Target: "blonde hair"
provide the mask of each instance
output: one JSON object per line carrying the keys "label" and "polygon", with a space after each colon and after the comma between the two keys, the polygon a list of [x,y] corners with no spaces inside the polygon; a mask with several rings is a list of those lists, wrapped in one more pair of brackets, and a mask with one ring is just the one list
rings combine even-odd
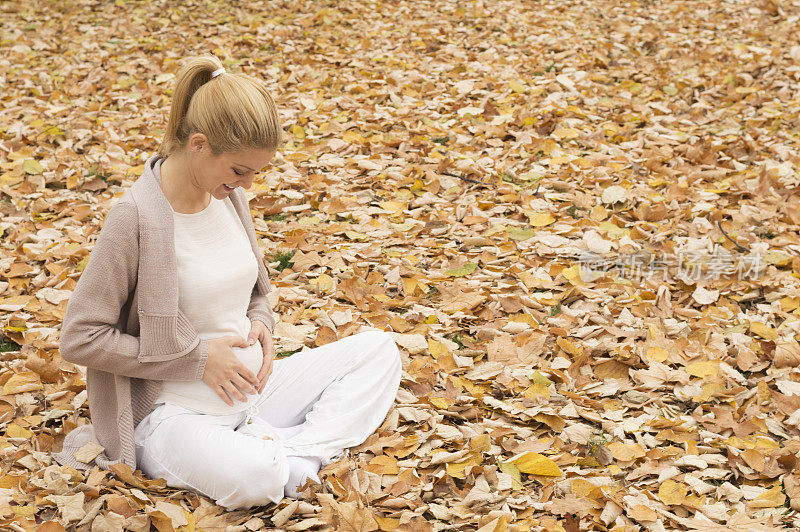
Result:
{"label": "blonde hair", "polygon": [[283,141],[282,129],[274,101],[262,82],[244,74],[222,73],[213,78],[211,73],[223,67],[219,59],[211,55],[188,58],[178,74],[166,131],[159,149],[159,154],[167,156],[184,147],[190,135],[199,132],[206,136],[214,154],[250,149],[264,149],[275,152]]}

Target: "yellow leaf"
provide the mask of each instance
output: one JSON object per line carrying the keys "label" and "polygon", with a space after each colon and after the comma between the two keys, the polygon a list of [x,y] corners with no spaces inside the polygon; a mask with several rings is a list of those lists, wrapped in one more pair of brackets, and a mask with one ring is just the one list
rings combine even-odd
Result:
{"label": "yellow leaf", "polygon": [[539,398],[550,399],[550,392],[549,387],[545,385],[540,383],[535,383],[528,387],[523,393],[525,397],[533,399]]}
{"label": "yellow leaf", "polygon": [[800,307],[800,297],[785,297],[780,300],[780,307],[783,312],[790,312]]}
{"label": "yellow leaf", "polygon": [[430,404],[440,410],[445,410],[452,406],[453,402],[452,400],[442,397],[431,397],[427,400],[429,400]]}
{"label": "yellow leaf", "polygon": [[487,452],[491,449],[491,439],[489,434],[482,434],[469,439],[469,447],[471,451]]}
{"label": "yellow leaf", "polygon": [[417,226],[412,220],[408,222],[400,223],[390,223],[390,226],[397,231],[406,232],[412,229]]}
{"label": "yellow leaf", "polygon": [[525,92],[525,86],[522,84],[516,81],[509,81],[509,86],[513,92],[517,93],[521,93]]}
{"label": "yellow leaf", "polygon": [[582,478],[573,478],[570,482],[570,490],[572,494],[579,498],[587,498],[594,499],[599,490],[596,485]]}
{"label": "yellow leaf", "polygon": [[529,225],[536,227],[542,227],[546,226],[555,222],[555,218],[551,214],[544,212],[539,212],[527,211],[526,213],[529,218]]}
{"label": "yellow leaf", "polygon": [[515,464],[511,462],[499,462],[498,466],[501,472],[505,473],[511,476],[512,482],[512,490],[518,490],[523,488],[521,481],[521,476],[519,468]]}
{"label": "yellow leaf", "polygon": [[786,266],[792,262],[792,256],[778,251],[770,251],[764,256],[764,260],[776,266]]}
{"label": "yellow leaf", "polygon": [[627,514],[628,517],[641,521],[655,521],[659,515],[655,511],[644,505],[638,504],[630,508]]}
{"label": "yellow leaf", "polygon": [[13,312],[22,309],[30,302],[33,297],[32,296],[18,295],[14,295],[8,297],[0,298],[0,304],[4,306],[4,310]]}
{"label": "yellow leaf", "polygon": [[598,231],[606,233],[606,237],[613,240],[617,240],[622,237],[631,234],[629,229],[622,228],[609,221],[601,223],[598,227]]}
{"label": "yellow leaf", "polygon": [[6,432],[6,436],[10,438],[22,438],[29,439],[35,436],[33,432],[14,423],[12,423],[7,426]]}
{"label": "yellow leaf", "polygon": [[306,136],[305,129],[304,131],[303,127],[298,124],[294,124],[290,129],[291,129],[291,131],[297,139],[304,139]]}
{"label": "yellow leaf", "polygon": [[381,531],[388,532],[395,530],[399,527],[399,519],[386,517],[381,517],[377,515],[373,516],[377,523]]}
{"label": "yellow leaf", "polygon": [[383,201],[378,203],[381,208],[392,213],[401,212],[406,208],[406,204],[401,202],[393,201]]}
{"label": "yellow leaf", "polygon": [[184,525],[177,528],[176,532],[195,532],[196,528],[196,519],[194,514],[184,508],[183,510],[186,519],[188,523]]}
{"label": "yellow leaf", "polygon": [[771,327],[761,323],[757,322],[752,322],[750,325],[750,332],[759,336],[766,340],[770,341],[775,340],[778,336],[777,332]]}
{"label": "yellow leaf", "polygon": [[47,127],[44,131],[43,129],[42,134],[44,134],[52,136],[56,136],[63,135],[63,130],[59,127],[56,125],[55,125]]}
{"label": "yellow leaf", "polygon": [[759,472],[763,471],[765,464],[765,459],[764,455],[755,449],[745,449],[741,454],[742,458],[749,467]]}
{"label": "yellow leaf", "polygon": [[663,482],[659,488],[658,495],[659,499],[666,505],[680,505],[686,497],[688,492],[685,486],[670,479],[668,479]]}
{"label": "yellow leaf", "polygon": [[9,506],[15,515],[20,516],[28,517],[34,515],[42,509],[34,505],[28,505],[24,506]]}
{"label": "yellow leaf", "polygon": [[310,283],[314,286],[321,292],[327,292],[333,288],[334,284],[332,277],[326,274],[321,274],[314,280]]}
{"label": "yellow leaf", "polygon": [[575,138],[579,136],[581,132],[573,128],[556,128],[551,134],[551,136],[561,139],[570,139]]}
{"label": "yellow leaf", "polygon": [[690,492],[684,500],[683,505],[689,507],[699,510],[706,504],[706,496],[699,496],[691,493]]}
{"label": "yellow leaf", "polygon": [[[297,151],[285,155],[285,158],[293,162],[299,162],[308,160],[312,157],[308,153]],[[285,153],[289,152],[288,148]]]}
{"label": "yellow leaf", "polygon": [[672,96],[676,95],[679,91],[672,85],[667,85],[662,88],[662,91],[666,94]]}
{"label": "yellow leaf", "polygon": [[366,235],[355,231],[350,230],[346,230],[344,233],[347,238],[351,240],[360,240],[366,238]]}
{"label": "yellow leaf", "polygon": [[556,432],[559,433],[563,430],[566,424],[564,420],[560,417],[556,415],[543,413],[539,413],[533,416],[533,420],[537,421],[544,424],[548,426]]}
{"label": "yellow leaf", "polygon": [[512,240],[523,241],[533,237],[536,233],[534,230],[526,227],[508,227],[505,229],[509,236]]}
{"label": "yellow leaf", "polygon": [[562,165],[571,161],[572,157],[568,155],[559,155],[550,158],[549,163],[550,166]]}
{"label": "yellow leaf", "polygon": [[144,165],[136,165],[138,166],[133,166],[127,169],[126,173],[133,176],[138,175],[142,173],[144,169]]}
{"label": "yellow leaf", "polygon": [[449,270],[445,273],[449,276],[454,277],[462,277],[470,274],[474,272],[477,267],[476,263],[469,262],[459,267]]}
{"label": "yellow leaf", "polygon": [[583,347],[575,344],[569,340],[559,336],[556,340],[556,344],[562,349],[569,354],[573,356],[580,356],[583,352]]}
{"label": "yellow leaf", "polygon": [[22,477],[13,475],[6,475],[0,478],[0,488],[5,489],[10,489],[14,487],[18,487]]}
{"label": "yellow leaf", "polygon": [[381,474],[398,474],[400,470],[397,464],[397,459],[386,455],[376,455],[369,463],[366,469],[372,473]]}
{"label": "yellow leaf", "polygon": [[511,461],[517,466],[521,472],[535,475],[546,476],[564,476],[557,464],[545,456],[538,453],[529,452],[516,459]]}
{"label": "yellow leaf", "polygon": [[561,271],[562,276],[567,279],[568,282],[574,286],[582,286],[585,284],[582,279],[580,275],[580,264],[576,264],[572,266]]}
{"label": "yellow leaf", "polygon": [[364,143],[365,141],[364,137],[359,134],[352,131],[346,131],[342,136],[342,140],[352,143],[356,142],[360,143]]}
{"label": "yellow leaf", "polygon": [[661,347],[651,347],[647,349],[646,354],[647,358],[649,358],[657,362],[664,362],[668,357],[668,351]]}
{"label": "yellow leaf", "polygon": [[436,359],[443,355],[449,354],[449,351],[445,344],[439,341],[432,339],[428,339],[428,348],[431,355],[434,359]]}
{"label": "yellow leaf", "polygon": [[43,168],[39,162],[34,159],[25,159],[23,163],[23,167],[24,171],[28,174],[40,174],[43,172]]}
{"label": "yellow leaf", "polygon": [[524,312],[521,312],[518,314],[510,316],[510,321],[524,323],[528,325],[532,328],[538,328],[540,325],[533,316]]}
{"label": "yellow leaf", "polygon": [[694,362],[686,366],[686,372],[690,375],[702,378],[709,376],[717,375],[719,371],[720,360],[703,360],[701,361]]}
{"label": "yellow leaf", "polygon": [[781,484],[776,484],[776,485],[760,495],[749,503],[750,508],[771,508],[783,506],[785,503],[785,496],[781,489]]}
{"label": "yellow leaf", "polygon": [[631,461],[645,456],[645,450],[638,444],[633,444],[629,445],[621,442],[614,442],[606,446],[616,460],[624,462]]}
{"label": "yellow leaf", "polygon": [[313,215],[311,216],[306,216],[298,218],[298,223],[303,226],[312,226],[320,224],[320,219]]}
{"label": "yellow leaf", "polygon": [[14,374],[3,386],[3,393],[7,395],[38,390],[42,388],[42,384],[39,376],[36,372],[29,371]]}
{"label": "yellow leaf", "polygon": [[478,452],[473,452],[468,454],[466,459],[460,462],[450,462],[446,464],[447,474],[453,477],[462,479],[466,477],[466,469],[469,467],[480,465],[482,461],[482,453]]}
{"label": "yellow leaf", "polygon": [[11,186],[15,185],[23,181],[24,177],[24,173],[18,172],[8,172],[0,175],[0,185]]}
{"label": "yellow leaf", "polygon": [[155,78],[155,83],[158,84],[162,84],[176,77],[174,73],[164,73],[159,75]]}

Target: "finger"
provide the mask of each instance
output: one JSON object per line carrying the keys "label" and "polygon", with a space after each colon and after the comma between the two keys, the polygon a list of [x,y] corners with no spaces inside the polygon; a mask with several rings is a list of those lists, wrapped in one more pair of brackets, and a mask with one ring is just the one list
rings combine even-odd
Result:
{"label": "finger", "polygon": [[235,383],[231,383],[232,385],[228,388],[228,392],[232,398],[235,398],[241,402],[246,402],[247,398],[241,389],[247,389],[247,386],[240,386]]}
{"label": "finger", "polygon": [[272,375],[272,364],[268,365],[270,366],[267,366],[267,370],[264,375],[264,385],[266,385],[269,380],[269,376]]}
{"label": "finger", "polygon": [[272,372],[272,363],[270,362],[265,364],[264,369],[264,373],[260,381],[259,393],[262,393],[267,383]]}
{"label": "finger", "polygon": [[249,394],[257,393],[256,392],[257,387],[248,382],[244,378],[237,376],[235,381],[233,381],[237,388],[238,389]]}
{"label": "finger", "polygon": [[270,372],[271,364],[269,356],[265,356],[263,359],[261,368],[260,369],[258,377],[259,382],[265,381]]}
{"label": "finger", "polygon": [[227,393],[222,385],[219,385],[216,390],[216,392],[221,399],[229,406],[233,406],[233,401],[229,398]]}
{"label": "finger", "polygon": [[272,371],[272,367],[270,366],[267,370],[263,380],[262,391],[266,384],[269,380],[270,375],[271,377]]}
{"label": "finger", "polygon": [[253,372],[247,368],[242,365],[239,373],[246,381],[254,385],[254,386],[258,386],[259,380]]}

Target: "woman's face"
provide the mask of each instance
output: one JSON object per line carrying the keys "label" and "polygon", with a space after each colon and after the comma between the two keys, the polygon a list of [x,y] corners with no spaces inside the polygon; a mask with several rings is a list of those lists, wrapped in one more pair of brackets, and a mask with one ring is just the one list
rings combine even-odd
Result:
{"label": "woman's face", "polygon": [[265,168],[275,155],[275,151],[252,149],[233,152],[224,152],[218,155],[212,154],[207,142],[200,144],[198,149],[192,150],[193,158],[193,170],[195,185],[206,190],[217,199],[225,199],[237,185],[249,190],[253,182],[255,174]]}

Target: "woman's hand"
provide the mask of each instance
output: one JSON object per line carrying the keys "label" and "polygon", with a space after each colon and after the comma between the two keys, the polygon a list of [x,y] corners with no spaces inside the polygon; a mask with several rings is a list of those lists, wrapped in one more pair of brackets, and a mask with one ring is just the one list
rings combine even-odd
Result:
{"label": "woman's hand", "polygon": [[263,354],[263,360],[262,365],[257,375],[258,384],[257,389],[259,395],[263,390],[270,374],[271,374],[275,355],[275,349],[272,336],[266,325],[261,320],[251,320],[251,329],[248,338],[248,345],[254,344],[257,338],[261,342]]}
{"label": "woman's hand", "polygon": [[243,402],[247,401],[245,393],[251,394],[255,393],[259,382],[255,375],[241,362],[233,351],[233,347],[247,347],[248,343],[246,339],[237,335],[229,335],[213,339],[208,341],[209,347],[208,355],[202,379],[226,404],[233,407],[233,398]]}

